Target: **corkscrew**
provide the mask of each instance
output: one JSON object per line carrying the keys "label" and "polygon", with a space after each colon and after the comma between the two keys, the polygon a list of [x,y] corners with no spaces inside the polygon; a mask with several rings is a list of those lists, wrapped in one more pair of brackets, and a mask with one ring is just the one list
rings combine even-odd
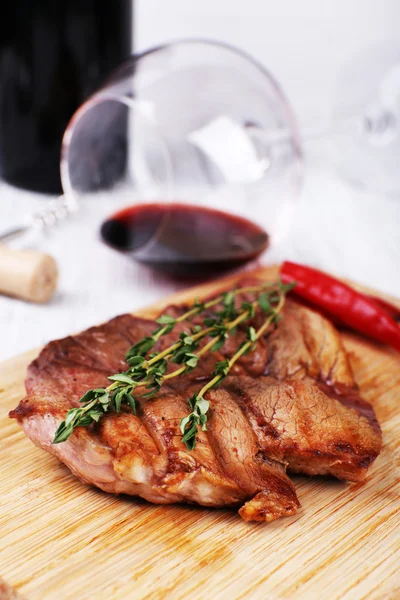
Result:
{"label": "corkscrew", "polygon": [[30,215],[24,223],[0,234],[0,242],[10,241],[32,230],[39,230],[44,231],[54,226],[63,221],[71,214],[77,210],[77,205],[75,199],[69,196],[62,195],[56,199],[49,201],[44,208]]}

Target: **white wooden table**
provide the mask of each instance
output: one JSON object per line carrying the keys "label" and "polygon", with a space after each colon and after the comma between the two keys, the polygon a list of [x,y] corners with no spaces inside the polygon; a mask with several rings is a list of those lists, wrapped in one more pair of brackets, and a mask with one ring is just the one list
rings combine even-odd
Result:
{"label": "white wooden table", "polygon": [[[119,255],[102,244],[98,237],[98,221],[95,207],[88,207],[45,237],[36,237],[14,242],[15,247],[32,246],[49,252],[57,259],[60,269],[60,279],[58,291],[53,300],[45,305],[35,305],[0,296],[0,361],[51,339],[72,333],[126,311],[132,311],[184,286],[154,273]],[[298,202],[290,232],[280,245],[267,252],[262,261],[268,264],[286,259],[307,263],[355,280],[393,295],[400,297],[400,200],[388,199],[356,191],[325,168],[315,165],[308,167],[304,190]],[[43,205],[44,198],[0,184],[0,230],[15,224],[27,213]]]}

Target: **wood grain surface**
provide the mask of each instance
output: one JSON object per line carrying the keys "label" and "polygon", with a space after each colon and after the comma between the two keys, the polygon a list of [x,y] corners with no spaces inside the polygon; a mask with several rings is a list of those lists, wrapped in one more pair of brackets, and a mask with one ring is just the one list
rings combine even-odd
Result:
{"label": "wood grain surface", "polygon": [[[384,448],[364,483],[353,485],[329,479],[293,477],[302,507],[297,515],[268,524],[245,524],[234,510],[215,510],[177,505],[155,506],[134,498],[112,496],[82,484],[55,458],[33,446],[7,414],[24,395],[25,368],[38,352],[33,351],[1,364],[0,372],[0,575],[27,600],[102,599],[234,599],[247,598],[264,600],[295,599],[359,600],[400,598],[400,485],[400,355],[386,347],[378,346],[351,334],[343,335],[362,394],[373,404],[383,430]],[[174,295],[173,301],[181,301],[215,291],[215,283]],[[140,312],[150,316],[172,299]],[[266,269],[261,272],[265,278],[275,278],[275,269]]]}

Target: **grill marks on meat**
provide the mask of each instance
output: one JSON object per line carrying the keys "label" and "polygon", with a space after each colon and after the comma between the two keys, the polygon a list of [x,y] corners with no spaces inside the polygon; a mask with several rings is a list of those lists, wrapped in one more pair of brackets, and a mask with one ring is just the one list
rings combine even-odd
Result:
{"label": "grill marks on meat", "polygon": [[167,463],[163,481],[165,488],[168,492],[179,496],[180,501],[187,500],[208,506],[221,506],[234,504],[243,499],[245,495],[216,460],[214,449],[206,433],[199,431],[197,447],[190,453],[181,440],[181,433],[179,428],[180,420],[188,411],[187,401],[171,387],[168,387],[155,397],[141,402],[141,408],[143,415],[143,421],[153,437],[157,442],[160,452],[166,457]]}
{"label": "grill marks on meat", "polygon": [[217,454],[225,471],[252,499],[243,506],[239,512],[244,520],[271,521],[282,516],[287,516],[295,514],[299,504],[293,485],[280,468],[269,461],[264,461],[259,453],[259,446],[253,430],[245,415],[230,394],[224,389],[212,390],[209,395],[212,408],[208,426],[210,439],[217,450]]}
{"label": "grill marks on meat", "polygon": [[293,302],[287,302],[284,309],[284,316],[275,332],[269,338],[270,359],[265,373],[270,375],[282,381],[288,378],[302,378],[306,376],[331,384],[341,384],[345,390],[355,387],[354,378],[347,354],[344,350],[339,333],[332,324],[317,313]]}
{"label": "grill marks on meat", "polygon": [[281,382],[270,377],[255,379],[247,377],[231,377],[226,380],[225,388],[236,397],[257,435],[259,446],[270,457],[285,463],[290,471],[312,475],[332,475],[340,479],[359,481],[364,479],[368,465],[380,452],[381,440],[369,418],[349,407],[338,399],[327,395],[310,379],[294,379]]}
{"label": "grill marks on meat", "polygon": [[[77,477],[108,492],[138,495],[153,503],[191,502],[207,506],[241,506],[239,512],[244,520],[271,521],[279,517],[294,514],[300,506],[294,488],[284,470],[312,475],[329,474],[347,480],[358,481],[364,478],[368,467],[378,454],[381,446],[380,430],[371,406],[360,398],[340,337],[332,325],[315,312],[288,301],[278,328],[252,352],[236,364],[230,375],[219,388],[209,391],[210,408],[207,432],[199,431],[197,448],[190,452],[181,441],[180,420],[189,410],[187,400],[209,377],[216,362],[233,354],[245,333],[239,330],[220,351],[210,355],[190,374],[171,380],[153,399],[140,398],[137,417],[127,410],[119,414],[107,414],[94,429],[78,428],[66,443],[51,445],[55,430],[69,408],[79,405],[79,398],[89,389],[108,385],[107,375],[125,369],[124,355],[131,345],[154,330],[155,322],[126,315],[120,316],[99,327],[94,327],[78,335],[49,343],[30,367],[26,383],[28,395],[10,415],[18,419],[27,435],[37,444],[63,461]],[[157,349],[161,350],[175,340],[178,332],[186,329],[181,323],[174,332],[158,341]],[[170,307],[169,313],[177,316],[185,309],[181,307]]]}

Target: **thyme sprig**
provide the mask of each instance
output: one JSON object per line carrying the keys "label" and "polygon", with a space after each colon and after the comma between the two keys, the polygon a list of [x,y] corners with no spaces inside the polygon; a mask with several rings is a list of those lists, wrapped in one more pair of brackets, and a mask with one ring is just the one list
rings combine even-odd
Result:
{"label": "thyme sprig", "polygon": [[203,387],[198,393],[194,393],[189,402],[192,412],[180,421],[180,428],[182,435],[182,440],[190,451],[196,447],[198,427],[205,431],[207,430],[207,413],[209,409],[209,402],[204,397],[207,391],[220,385],[227,376],[232,367],[240,357],[255,349],[257,342],[267,331],[270,325],[278,323],[285,298],[285,291],[279,298],[275,308],[266,295],[259,296],[258,303],[264,312],[270,313],[262,325],[257,331],[252,327],[247,328],[247,340],[241,344],[231,359],[218,362],[213,373],[213,378],[207,383]]}
{"label": "thyme sprig", "polygon": [[[183,441],[190,450],[196,446],[196,437],[198,426],[206,431],[207,415],[209,403],[204,397],[205,393],[222,382],[235,362],[242,356],[254,348],[259,338],[265,333],[272,323],[276,323],[284,303],[286,293],[293,287],[278,282],[240,288],[226,292],[207,302],[196,300],[191,308],[182,315],[176,318],[169,315],[163,315],[157,319],[158,328],[150,335],[143,338],[129,349],[126,355],[128,367],[127,371],[107,377],[112,382],[107,388],[99,388],[87,391],[79,401],[82,406],[69,410],[65,418],[56,431],[53,443],[59,443],[67,440],[76,427],[86,427],[98,422],[105,413],[111,411],[119,413],[125,404],[136,415],[137,405],[135,390],[143,386],[147,391],[141,398],[149,398],[159,391],[164,381],[188,372],[196,367],[201,356],[209,352],[214,352],[222,348],[228,336],[235,331],[238,325],[255,316],[257,306],[268,315],[264,323],[257,332],[250,326],[247,331],[247,340],[242,343],[231,359],[218,362],[209,382],[188,400],[192,412],[181,420],[180,426]],[[161,337],[172,332],[178,323],[192,320],[196,316],[205,312],[206,316],[203,321],[204,328],[200,325],[191,326],[189,332],[181,332],[177,341],[162,351],[149,354]],[[244,293],[259,293],[258,297],[252,302],[243,302],[239,308],[235,304],[235,296]],[[200,341],[207,336],[212,339],[199,350]],[[167,373],[169,362],[182,366]],[[209,314],[210,309],[218,304],[222,304],[222,309]]]}

